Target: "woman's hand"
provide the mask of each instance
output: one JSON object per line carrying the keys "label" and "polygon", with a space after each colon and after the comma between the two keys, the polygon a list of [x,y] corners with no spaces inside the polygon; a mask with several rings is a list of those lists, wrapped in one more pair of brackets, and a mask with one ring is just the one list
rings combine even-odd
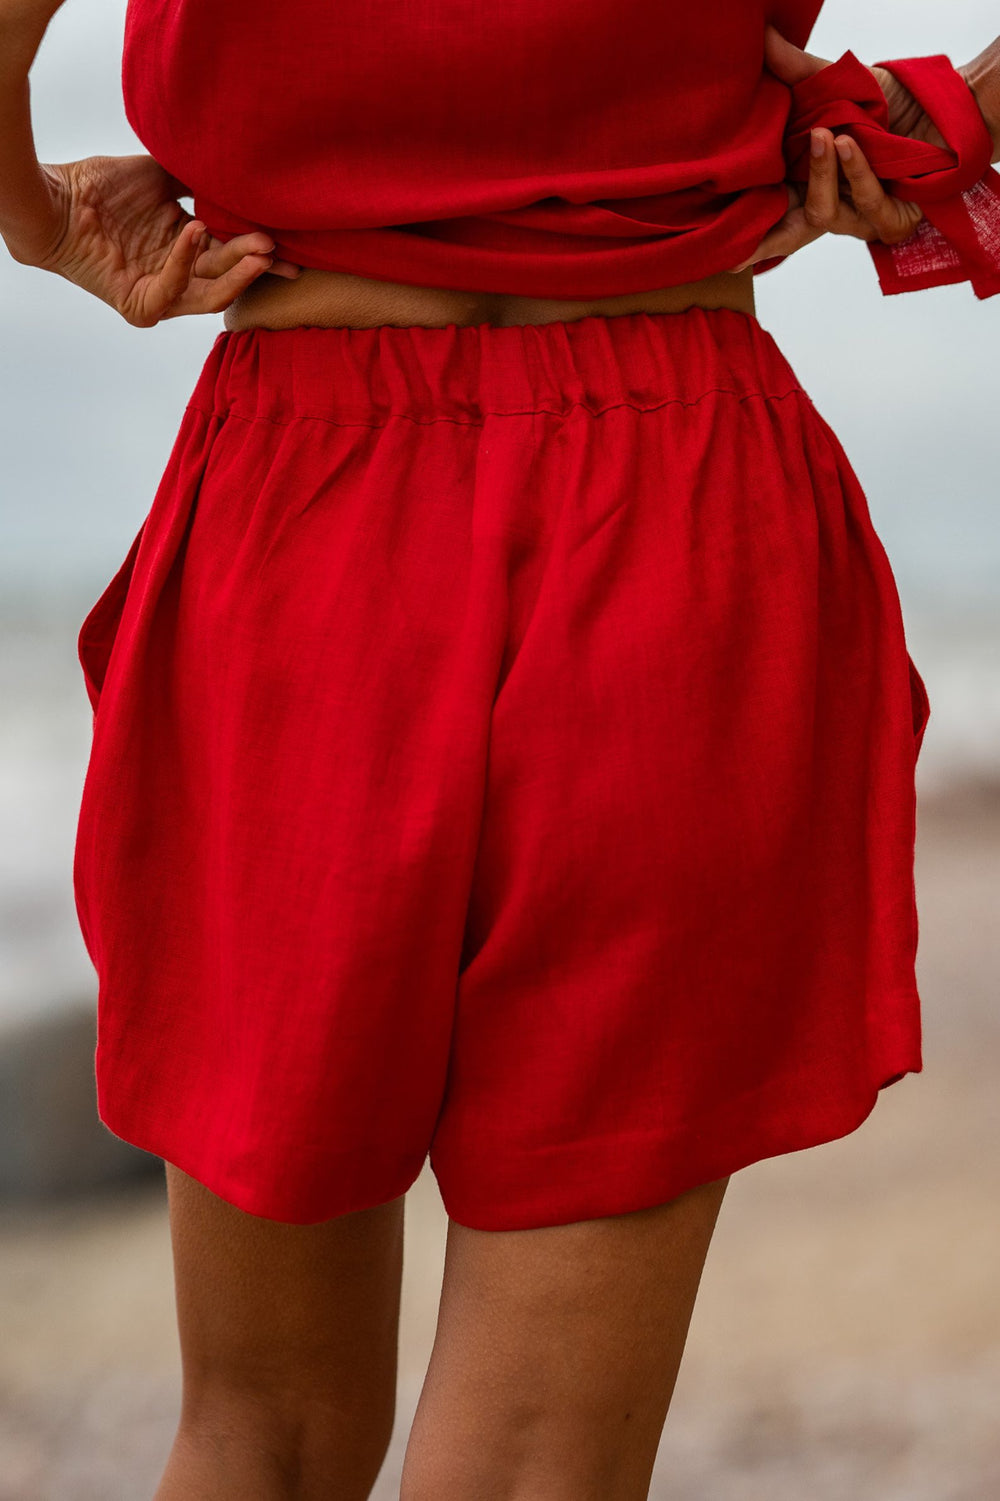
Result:
{"label": "woman's hand", "polygon": [[992,163],[1000,162],[1000,36],[986,47],[969,63],[958,66],[957,70],[971,89],[993,142]]}
{"label": "woman's hand", "polygon": [[97,156],[66,164],[41,166],[53,211],[48,225],[8,248],[15,260],[57,273],[107,302],[133,326],[149,327],[166,318],[188,314],[221,312],[263,272],[294,277],[302,268],[272,257],[273,243],[262,231],[241,235],[224,242],[211,237],[203,225],[186,214],[177,201],[189,191],[147,154],[118,157]]}
{"label": "woman's hand", "polygon": [[[828,232],[892,244],[908,238],[924,215],[920,205],[888,195],[856,142],[849,135],[834,136],[831,131],[820,127],[811,131],[810,175],[804,191],[799,183],[788,183],[789,208],[782,220],[769,231],[752,255],[732,270],[739,272],[760,260],[789,255]],[[945,147],[943,137],[914,98],[886,68],[870,69],[886,99],[892,131]],[[769,23],[765,31],[765,61],[769,70],[791,86],[830,65],[828,61],[798,49]],[[838,160],[843,168],[850,194],[850,201],[841,196]]]}

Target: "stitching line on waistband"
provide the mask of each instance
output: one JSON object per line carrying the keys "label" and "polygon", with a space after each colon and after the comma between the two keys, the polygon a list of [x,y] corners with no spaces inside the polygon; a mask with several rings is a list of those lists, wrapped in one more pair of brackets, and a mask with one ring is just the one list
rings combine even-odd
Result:
{"label": "stitching line on waistband", "polygon": [[385,421],[372,423],[343,421],[309,413],[297,413],[283,421],[260,415],[250,416],[232,409],[209,410],[193,402],[187,403],[186,410],[196,411],[210,418],[235,418],[251,423],[259,422],[278,427],[286,427],[301,421],[314,421],[338,427],[358,427],[376,429],[383,427],[390,418],[401,418],[419,425],[430,425],[440,422],[449,422],[457,425],[482,426],[486,415],[496,417],[550,415],[563,418],[574,408],[578,407],[597,417],[614,410],[629,408],[640,413],[655,412],[668,405],[696,406],[708,396],[719,394],[731,395],[739,402],[755,399],[774,401],[800,394],[811,400],[803,387],[795,386],[786,391],[774,393],[756,391],[741,393],[730,388],[710,388],[693,400],[671,397],[649,406],[642,406],[633,402],[617,402],[596,410],[581,401],[573,401],[564,409],[534,408],[487,412],[479,419],[453,417],[444,415],[422,418],[403,411],[390,411]]}

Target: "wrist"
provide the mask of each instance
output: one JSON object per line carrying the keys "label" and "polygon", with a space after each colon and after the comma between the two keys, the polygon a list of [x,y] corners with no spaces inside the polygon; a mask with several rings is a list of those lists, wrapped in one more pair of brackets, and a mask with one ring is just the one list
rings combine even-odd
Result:
{"label": "wrist", "polygon": [[67,204],[61,201],[51,168],[36,163],[36,172],[27,175],[20,198],[0,205],[0,237],[12,258],[21,265],[41,265],[65,231]]}
{"label": "wrist", "polygon": [[975,98],[993,142],[992,162],[1000,161],[1000,37],[969,63],[959,66],[956,70],[964,79]]}

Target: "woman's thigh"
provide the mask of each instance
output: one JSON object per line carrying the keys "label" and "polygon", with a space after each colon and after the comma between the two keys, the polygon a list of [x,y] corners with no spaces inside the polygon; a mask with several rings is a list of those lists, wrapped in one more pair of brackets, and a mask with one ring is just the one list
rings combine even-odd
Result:
{"label": "woman's thigh", "polygon": [[450,1221],[437,1333],[404,1464],[401,1501],[600,1501],[639,1501],[645,1497],[681,1359],[705,1260],[729,1177],[690,1190],[668,1203],[631,1213],[532,1230],[480,1231]]}
{"label": "woman's thigh", "polygon": [[[270,1468],[276,1476],[294,1477],[295,1495],[365,1497],[382,1463],[394,1422],[405,1197],[309,1226],[287,1223],[246,1214],[167,1161],[166,1171],[183,1380],[182,1416],[173,1464],[202,1478],[205,1465],[219,1461],[228,1483],[236,1481],[232,1466],[246,1463],[248,1482],[256,1485]],[[315,1490],[306,1478],[313,1471]]]}

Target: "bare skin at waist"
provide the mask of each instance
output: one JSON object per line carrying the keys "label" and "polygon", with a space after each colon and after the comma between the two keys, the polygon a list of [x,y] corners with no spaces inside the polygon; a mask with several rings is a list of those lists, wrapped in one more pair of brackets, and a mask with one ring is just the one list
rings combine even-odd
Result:
{"label": "bare skin at waist", "polygon": [[637,312],[676,312],[695,305],[710,308],[727,307],[755,316],[753,267],[738,273],[722,272],[691,283],[601,299],[563,300],[413,286],[377,280],[352,274],[305,268],[293,279],[264,274],[246,288],[225,310],[224,325],[229,332],[256,327],[276,329],[305,325],[367,327],[383,325],[410,326],[472,325],[486,322],[497,326],[575,320],[587,316],[611,316]]}

